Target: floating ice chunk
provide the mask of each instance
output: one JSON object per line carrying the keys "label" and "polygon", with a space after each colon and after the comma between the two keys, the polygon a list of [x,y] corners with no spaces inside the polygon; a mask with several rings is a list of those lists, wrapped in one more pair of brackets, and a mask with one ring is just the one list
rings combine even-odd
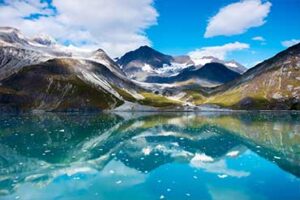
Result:
{"label": "floating ice chunk", "polygon": [[178,142],[177,142],[170,143],[174,146],[179,147],[179,146]]}
{"label": "floating ice chunk", "polygon": [[163,194],[162,196],[161,194],[160,199],[164,199],[165,198]]}
{"label": "floating ice chunk", "polygon": [[229,176],[225,174],[221,174],[217,176],[222,179],[227,177]]}
{"label": "floating ice chunk", "polygon": [[116,184],[121,184],[122,182],[122,180],[118,180],[117,182],[116,180]]}
{"label": "floating ice chunk", "polygon": [[151,153],[152,149],[149,147],[145,147],[147,148],[143,148],[142,151],[144,155],[149,155]]}
{"label": "floating ice chunk", "polygon": [[192,163],[195,162],[200,162],[198,161],[205,162],[213,162],[214,160],[212,157],[208,156],[207,155],[203,153],[201,154],[196,153],[194,157],[193,157],[191,161]]}
{"label": "floating ice chunk", "polygon": [[278,156],[274,156],[275,159],[280,160],[282,158]]}
{"label": "floating ice chunk", "polygon": [[66,132],[64,131],[66,130],[63,129],[59,130],[59,132]]}
{"label": "floating ice chunk", "polygon": [[239,151],[233,151],[229,152],[225,155],[231,157],[236,157],[239,153]]}

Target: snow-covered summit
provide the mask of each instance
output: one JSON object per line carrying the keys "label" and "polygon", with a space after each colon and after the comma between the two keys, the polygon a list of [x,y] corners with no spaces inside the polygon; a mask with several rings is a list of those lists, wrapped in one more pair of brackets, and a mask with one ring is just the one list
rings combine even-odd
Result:
{"label": "snow-covered summit", "polygon": [[89,50],[72,46],[65,46],[57,43],[55,39],[48,35],[44,34],[40,34],[32,38],[27,37],[22,34],[20,30],[10,27],[0,27],[0,71],[0,80],[5,77],[17,71],[22,67],[28,65],[35,64],[46,61],[50,59],[59,58],[71,58],[91,60],[99,63],[108,67],[110,70],[115,72],[121,76],[125,76],[119,68],[115,62],[101,49],[94,51]]}
{"label": "snow-covered summit", "polygon": [[222,60],[218,58],[211,56],[205,56],[203,57],[191,57],[191,59],[195,64],[197,66],[204,66],[205,64],[214,63],[219,63],[224,65],[228,68],[232,70],[241,74],[248,70],[248,69],[239,63],[233,60],[228,61]]}

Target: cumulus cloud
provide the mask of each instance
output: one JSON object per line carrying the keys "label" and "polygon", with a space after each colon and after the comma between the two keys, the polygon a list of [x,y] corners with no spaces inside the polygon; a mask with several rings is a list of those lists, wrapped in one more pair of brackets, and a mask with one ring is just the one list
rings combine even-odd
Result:
{"label": "cumulus cloud", "polygon": [[210,19],[204,35],[205,39],[206,38],[223,35],[227,36],[241,34],[245,32],[250,28],[254,27],[258,27],[262,25],[266,22],[265,19],[270,11],[271,5],[270,1],[264,3],[260,0],[242,0],[242,1],[235,3],[230,4],[220,9],[218,13]]}
{"label": "cumulus cloud", "polygon": [[200,63],[201,58],[205,57],[206,56],[212,56],[222,60],[226,59],[226,56],[230,53],[235,51],[239,51],[247,49],[250,47],[249,44],[237,42],[233,42],[235,43],[228,43],[220,46],[216,46],[204,47],[196,50],[189,53],[189,55],[191,58],[195,63],[195,64],[199,63],[196,61],[199,61]]}
{"label": "cumulus cloud", "polygon": [[261,36],[255,36],[257,37],[253,37],[252,40],[257,41],[265,42],[264,41],[266,40]]}
{"label": "cumulus cloud", "polygon": [[300,43],[300,40],[298,39],[292,39],[290,40],[282,41],[281,44],[285,47],[289,47],[294,45]]}
{"label": "cumulus cloud", "polygon": [[145,30],[151,26],[157,23],[158,14],[153,5],[153,0],[88,0],[84,1],[78,0],[53,0],[49,3],[38,0],[28,0],[24,1],[18,0],[13,1],[9,0],[4,0],[4,4],[0,4],[0,22],[1,26],[12,26],[19,29],[29,36],[33,36],[39,33],[45,33],[52,36],[62,43],[69,44],[86,48],[104,48],[111,56],[118,56],[129,50],[136,48],[142,45],[151,45],[151,41],[146,37]]}

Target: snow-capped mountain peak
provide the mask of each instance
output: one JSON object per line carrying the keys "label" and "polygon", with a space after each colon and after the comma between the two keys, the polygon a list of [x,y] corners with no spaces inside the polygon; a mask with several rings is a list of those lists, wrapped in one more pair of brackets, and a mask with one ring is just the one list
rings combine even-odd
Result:
{"label": "snow-capped mountain peak", "polygon": [[216,59],[215,58],[210,56],[207,56],[199,58],[195,57],[190,57],[192,61],[193,61],[196,66],[199,65],[204,66],[204,65],[212,62]]}
{"label": "snow-capped mountain peak", "polygon": [[3,45],[7,46],[22,45],[28,45],[28,41],[27,40],[24,36],[18,29],[10,27],[0,27],[0,44]]}
{"label": "snow-capped mountain peak", "polygon": [[211,56],[205,56],[203,57],[191,57],[191,59],[195,64],[197,66],[204,66],[205,64],[212,63],[220,63],[224,65],[230,69],[241,74],[248,70],[242,65],[233,60],[227,61],[222,60],[218,58]]}
{"label": "snow-capped mountain peak", "polygon": [[106,66],[120,76],[124,76],[124,74],[113,60],[101,49],[93,51],[72,46],[65,46],[61,45],[55,41],[55,39],[50,36],[43,34],[41,34],[35,37],[31,38],[26,37],[17,29],[9,27],[0,27],[0,58],[2,61],[0,64],[0,80],[9,75],[19,70],[23,66],[44,62],[50,59],[59,58],[72,58],[90,60],[101,64]]}

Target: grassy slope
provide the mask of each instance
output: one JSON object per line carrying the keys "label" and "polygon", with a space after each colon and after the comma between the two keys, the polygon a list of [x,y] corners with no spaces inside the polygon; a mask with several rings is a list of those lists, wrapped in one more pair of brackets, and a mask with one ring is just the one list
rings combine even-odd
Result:
{"label": "grassy slope", "polygon": [[[187,91],[185,99],[192,102],[197,105],[208,104],[215,104],[223,107],[227,107],[235,109],[300,109],[300,70],[298,54],[287,54],[287,52],[283,52],[273,58],[265,62],[260,68],[255,68],[263,71],[253,76],[253,74],[249,73],[245,77],[249,79],[245,81],[241,79],[232,82],[231,85],[225,85],[220,87],[222,89],[215,93],[208,95],[200,91],[192,90]],[[282,54],[285,54],[283,58]]]}
{"label": "grassy slope", "polygon": [[293,105],[293,101],[295,97],[300,97],[300,80],[296,79],[300,77],[300,69],[294,66],[297,64],[292,64],[275,70],[271,70],[256,77],[255,77],[250,81],[226,91],[221,93],[218,93],[206,99],[203,103],[211,103],[220,105],[225,107],[242,108],[241,101],[246,99],[250,100],[252,103],[251,107],[255,108],[264,109],[268,109],[272,108],[272,104],[278,104],[282,102],[290,109]]}
{"label": "grassy slope", "polygon": [[182,105],[180,101],[173,100],[168,98],[164,96],[158,95],[148,92],[143,92],[141,93],[144,97],[144,99],[138,100],[139,103],[143,105],[153,106],[154,107],[165,108],[170,107]]}

